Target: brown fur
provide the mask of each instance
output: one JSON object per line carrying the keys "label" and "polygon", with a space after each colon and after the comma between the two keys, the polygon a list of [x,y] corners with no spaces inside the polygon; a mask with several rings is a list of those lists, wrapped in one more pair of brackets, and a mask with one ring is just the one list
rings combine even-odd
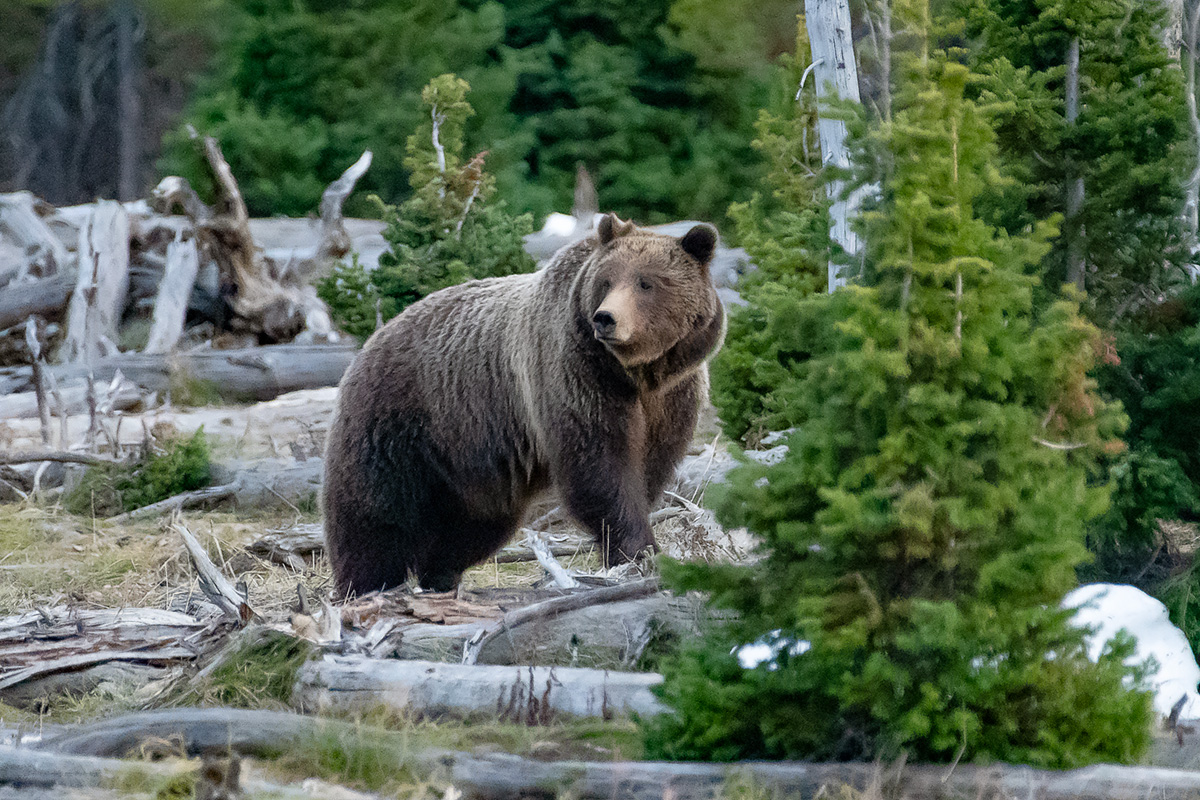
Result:
{"label": "brown fur", "polygon": [[465,569],[485,559],[509,541],[535,495],[551,487],[558,489],[570,514],[601,543],[608,563],[623,562],[656,545],[648,521],[649,506],[661,493],[691,439],[707,377],[705,362],[721,344],[725,318],[708,273],[716,232],[700,225],[680,239],[653,234],[609,216],[602,219],[597,235],[561,250],[546,268],[534,274],[475,281],[434,293],[389,322],[370,339],[342,381],[338,408],[328,439],[324,501],[326,537],[339,591],[360,593],[399,585],[412,572],[427,589],[452,589]]}

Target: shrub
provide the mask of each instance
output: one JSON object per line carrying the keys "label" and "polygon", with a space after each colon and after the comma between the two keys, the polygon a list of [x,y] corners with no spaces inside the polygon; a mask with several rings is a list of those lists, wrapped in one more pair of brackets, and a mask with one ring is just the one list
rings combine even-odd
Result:
{"label": "shrub", "polygon": [[81,480],[64,498],[64,505],[70,512],[83,515],[109,516],[139,508],[184,492],[202,488],[210,482],[209,448],[202,427],[190,437],[166,439],[160,451],[149,451],[135,463],[98,466],[89,468]]}

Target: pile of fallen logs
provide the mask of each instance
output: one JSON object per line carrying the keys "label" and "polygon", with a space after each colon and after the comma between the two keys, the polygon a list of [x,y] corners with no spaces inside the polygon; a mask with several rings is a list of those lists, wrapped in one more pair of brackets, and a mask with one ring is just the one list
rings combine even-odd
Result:
{"label": "pile of fallen logs", "polygon": [[53,208],[24,191],[0,196],[0,365],[1,418],[28,415],[32,409],[96,401],[82,381],[87,376],[107,384],[119,374],[144,393],[165,393],[174,375],[210,382],[233,396],[262,400],[293,389],[335,384],[352,356],[353,343],[339,341],[328,311],[311,284],[350,251],[353,244],[342,215],[342,205],[372,161],[368,151],[324,192],[312,246],[281,251],[258,242],[236,181],[215,139],[196,137],[215,180],[215,203],[207,205],[183,177],[165,177],[147,201],[124,203],[102,200],[84,206]]}

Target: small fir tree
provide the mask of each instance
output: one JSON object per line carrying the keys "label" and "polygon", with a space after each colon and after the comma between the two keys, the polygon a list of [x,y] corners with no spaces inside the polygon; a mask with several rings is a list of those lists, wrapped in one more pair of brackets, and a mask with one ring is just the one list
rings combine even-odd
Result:
{"label": "small fir tree", "polygon": [[[747,526],[762,538],[764,559],[751,566],[663,565],[675,588],[708,590],[716,604],[739,611],[738,620],[680,656],[667,671],[661,697],[678,712],[651,723],[647,742],[652,756],[705,759],[910,757],[921,760],[1006,760],[1059,768],[1103,760],[1133,761],[1147,744],[1151,711],[1140,670],[1126,667],[1131,641],[1118,640],[1093,664],[1059,600],[1075,583],[1075,567],[1085,558],[1084,521],[1103,511],[1108,491],[1087,485],[1088,454],[1111,444],[1121,418],[1097,397],[1087,377],[1098,347],[1098,331],[1080,318],[1075,300],[1060,300],[1035,321],[1029,270],[1045,253],[1056,230],[1044,223],[1025,236],[1005,235],[976,218],[971,203],[995,173],[992,130],[964,93],[970,73],[942,55],[917,56],[898,82],[893,120],[879,134],[893,157],[880,205],[866,220],[869,284],[779,304],[762,335],[793,356],[778,362],[787,375],[773,390],[777,421],[793,428],[787,457],[775,466],[743,465],[718,505],[723,522]],[[763,637],[774,642],[774,658],[744,669],[731,648]]]}
{"label": "small fir tree", "polygon": [[766,159],[768,169],[763,183],[769,192],[755,192],[747,203],[734,203],[729,210],[735,236],[758,268],[739,279],[739,290],[748,305],[731,309],[726,338],[712,376],[712,396],[722,409],[722,426],[732,438],[753,444],[762,433],[784,427],[773,408],[771,390],[787,375],[786,364],[796,356],[768,331],[775,314],[787,314],[797,298],[824,290],[827,279],[826,253],[829,247],[828,206],[821,177],[821,155],[817,137],[815,93],[810,89],[795,95],[808,62],[797,55],[810,51],[804,24],[797,25],[796,55],[782,58],[770,106],[759,113],[753,145]]}
{"label": "small fir tree", "polygon": [[421,94],[427,112],[426,119],[408,139],[405,164],[412,176],[412,196],[399,206],[383,206],[383,215],[388,224],[383,236],[391,248],[381,256],[378,268],[369,274],[356,264],[335,270],[319,287],[319,294],[329,303],[339,324],[361,339],[370,334],[376,319],[387,320],[415,301],[439,289],[473,279],[509,275],[533,270],[534,263],[523,248],[523,237],[533,231],[531,215],[511,215],[503,201],[494,200],[494,179],[482,169],[486,151],[463,163],[464,125],[473,112],[465,97],[471,87],[464,80],[449,74],[433,79]]}

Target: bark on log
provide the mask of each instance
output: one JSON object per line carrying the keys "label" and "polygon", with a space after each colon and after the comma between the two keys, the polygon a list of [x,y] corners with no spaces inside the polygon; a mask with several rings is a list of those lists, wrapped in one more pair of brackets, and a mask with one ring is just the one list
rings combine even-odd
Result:
{"label": "bark on log", "polygon": [[194,239],[183,240],[179,236],[167,246],[166,264],[155,302],[152,327],[144,353],[167,353],[173,350],[182,334],[190,297],[194,286],[199,267],[199,253]]}
{"label": "bark on log", "polygon": [[128,286],[130,228],[128,215],[120,203],[113,201],[99,201],[80,234],[78,251],[80,265],[76,286],[70,302],[66,337],[61,354],[64,362],[90,364],[103,355],[110,355],[115,349],[117,330],[125,304]]}
{"label": "bark on log", "polygon": [[9,283],[0,294],[0,331],[21,323],[30,316],[37,316],[49,320],[60,320],[77,283],[77,277],[74,269],[64,269],[51,277],[29,282]]}
{"label": "bark on log", "polygon": [[[98,360],[93,366],[96,381],[109,381],[118,369],[131,381],[149,391],[166,392],[174,375],[212,383],[226,397],[268,400],[288,392],[336,385],[358,351],[351,345],[308,345],[288,344],[232,350],[206,350],[172,354],[125,353]],[[32,390],[32,370],[28,367],[0,368],[0,393]],[[84,377],[86,369],[79,365],[57,365],[48,370],[59,383]]]}
{"label": "bark on log", "polygon": [[293,704],[304,710],[320,712],[360,712],[383,705],[420,716],[494,719],[542,725],[561,717],[609,717],[633,713],[649,716],[666,710],[649,689],[663,680],[660,675],[562,667],[530,667],[471,666],[422,661],[382,660],[351,656],[328,656],[301,666],[293,692]]}

